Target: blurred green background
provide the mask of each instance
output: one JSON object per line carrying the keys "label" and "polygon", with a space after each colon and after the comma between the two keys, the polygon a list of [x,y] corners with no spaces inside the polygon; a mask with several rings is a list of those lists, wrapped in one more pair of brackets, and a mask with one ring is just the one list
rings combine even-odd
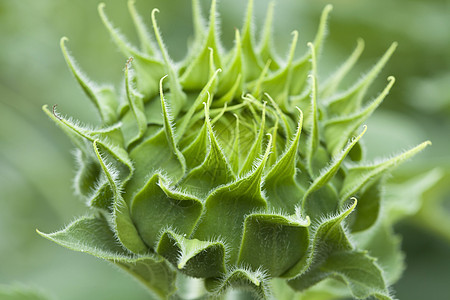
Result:
{"label": "blurred green background", "polygon": [[[73,148],[69,141],[42,112],[41,106],[57,104],[60,111],[90,124],[97,124],[95,112],[68,70],[59,49],[59,39],[64,35],[70,39],[68,46],[84,70],[94,81],[114,83],[118,88],[123,84],[121,80],[126,59],[119,54],[97,15],[97,1],[87,0],[0,0],[0,285],[23,285],[42,291],[53,299],[148,299],[148,294],[136,281],[113,266],[88,255],[72,252],[49,242],[36,234],[35,229],[50,233],[70,222],[74,217],[85,213],[85,207],[73,194],[71,179],[74,174]],[[394,287],[398,298],[410,300],[435,299],[449,299],[450,295],[450,175],[450,0],[352,0],[330,1],[316,0],[290,1],[278,0],[275,18],[275,46],[281,56],[285,55],[292,29],[299,30],[299,53],[307,50],[306,43],[313,39],[321,10],[329,1],[335,5],[329,23],[329,34],[321,60],[320,71],[323,80],[352,51],[359,36],[365,40],[366,47],[359,64],[351,77],[355,80],[376,61],[394,40],[399,42],[398,49],[370,92],[374,97],[385,83],[389,74],[398,78],[394,89],[369,122],[365,142],[368,158],[391,154],[430,138],[434,145],[396,172],[400,178],[439,167],[444,174],[443,178],[423,195],[425,203],[419,215],[401,222],[396,229],[403,237],[403,249],[406,253],[407,268],[403,277]],[[137,7],[148,22],[152,7],[159,7],[158,21],[170,52],[175,60],[183,58],[186,51],[186,40],[192,33],[190,0],[137,0]],[[241,27],[245,6],[244,0],[220,1],[219,8],[222,19],[222,35],[225,47],[231,47],[235,27]],[[136,41],[125,0],[106,0],[106,10],[112,20],[132,41]],[[268,0],[256,0],[255,25],[259,26],[263,20]],[[209,5],[209,0],[202,0],[205,11]],[[445,215],[435,215],[433,209]]]}

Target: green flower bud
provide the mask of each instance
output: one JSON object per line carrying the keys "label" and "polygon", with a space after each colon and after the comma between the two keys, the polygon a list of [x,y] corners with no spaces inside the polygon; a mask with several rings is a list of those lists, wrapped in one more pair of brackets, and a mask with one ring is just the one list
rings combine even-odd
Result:
{"label": "green flower bud", "polygon": [[198,1],[193,0],[195,38],[186,59],[176,63],[171,60],[162,40],[156,21],[157,10],[152,11],[153,38],[148,33],[131,0],[128,5],[142,44],[140,50],[126,42],[106,16],[104,3],[99,6],[100,16],[127,60],[124,77],[124,94],[116,93],[112,87],[95,85],[82,74],[67,50],[65,37],[61,41],[62,50],[70,69],[99,112],[103,125],[98,128],[86,127],[44,107],[44,111],[64,130],[78,148],[79,168],[75,178],[76,192],[86,200],[91,212],[58,232],[42,235],[70,249],[89,253],[117,264],[138,278],[159,298],[176,297],[176,279],[199,278],[204,284],[204,297],[219,296],[234,288],[249,289],[260,298],[291,298],[294,291],[308,292],[311,287],[333,294],[333,285],[345,283],[352,297],[360,299],[373,296],[379,299],[389,299],[387,273],[375,259],[369,243],[359,243],[356,237],[361,232],[373,232],[388,223],[387,239],[393,239],[390,223],[381,222],[383,176],[394,167],[426,147],[429,141],[395,157],[373,163],[364,162],[360,141],[366,130],[364,122],[381,103],[393,85],[395,79],[389,76],[386,88],[373,100],[365,101],[366,91],[396,48],[395,42],[370,71],[347,90],[339,90],[341,81],[356,62],[363,49],[363,41],[358,41],[355,51],[325,83],[317,79],[317,55],[321,52],[330,5],[325,7],[314,42],[308,44],[308,50],[300,59],[295,56],[298,35],[295,30],[286,60],[279,60],[271,47],[272,3],[269,8],[260,43],[256,47],[252,27],[253,0],[249,1],[243,31],[236,30],[234,48],[225,51],[217,36],[216,1],[212,1],[208,27],[204,25]]}

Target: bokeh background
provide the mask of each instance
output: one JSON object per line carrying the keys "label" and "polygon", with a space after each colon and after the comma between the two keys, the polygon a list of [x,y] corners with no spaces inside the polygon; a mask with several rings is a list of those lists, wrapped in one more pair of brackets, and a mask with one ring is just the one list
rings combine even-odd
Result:
{"label": "bokeh background", "polygon": [[[126,60],[115,48],[97,13],[97,0],[0,0],[0,286],[26,287],[55,299],[149,299],[146,291],[130,277],[109,264],[84,254],[72,252],[49,242],[35,233],[36,228],[45,232],[55,231],[86,211],[84,205],[72,193],[71,179],[74,174],[73,148],[69,141],[42,112],[41,106],[57,104],[60,111],[90,124],[97,122],[94,110],[67,68],[59,49],[59,39],[64,35],[70,39],[68,46],[84,70],[95,81],[113,83],[120,87]],[[369,94],[375,96],[385,83],[388,75],[397,77],[396,85],[381,107],[368,122],[368,132],[364,138],[368,158],[391,154],[430,138],[434,145],[395,172],[400,179],[439,168],[441,177],[420,196],[425,202],[417,214],[397,224],[396,231],[402,235],[407,268],[403,277],[394,287],[400,299],[414,300],[431,299],[450,299],[450,152],[450,0],[341,0],[337,1],[309,0],[296,1],[278,0],[275,17],[275,45],[281,56],[285,55],[292,29],[299,30],[299,55],[307,50],[306,43],[313,39],[321,9],[331,1],[334,7],[329,24],[329,35],[321,59],[320,72],[322,79],[350,54],[360,36],[365,40],[365,51],[351,78],[356,79],[376,61],[394,40],[400,43],[398,49]],[[170,53],[175,60],[182,59],[186,51],[186,40],[192,34],[190,0],[137,0],[137,7],[148,22],[152,7],[160,8],[158,20]],[[222,19],[222,35],[225,47],[231,47],[235,27],[241,27],[246,4],[240,0],[225,0],[218,3]],[[132,41],[136,41],[125,0],[106,0],[106,10],[110,17]],[[268,1],[256,0],[255,25],[260,27]],[[202,0],[205,11],[209,8],[209,0]]]}

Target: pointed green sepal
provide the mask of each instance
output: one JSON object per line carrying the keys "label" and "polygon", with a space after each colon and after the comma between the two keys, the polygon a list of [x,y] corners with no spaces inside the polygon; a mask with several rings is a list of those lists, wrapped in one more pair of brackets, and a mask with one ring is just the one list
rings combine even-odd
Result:
{"label": "pointed green sepal", "polygon": [[340,206],[339,196],[335,189],[330,186],[326,186],[339,170],[343,161],[349,153],[362,137],[366,131],[367,127],[365,125],[364,129],[360,135],[348,142],[348,143],[344,150],[337,156],[333,159],[329,166],[323,169],[318,176],[309,187],[303,197],[302,206],[303,211],[313,219],[315,219],[326,215],[335,213]]}
{"label": "pointed green sepal", "polygon": [[238,261],[237,263],[241,265],[249,265],[253,270],[261,266],[267,271],[269,276],[273,277],[277,277],[281,276],[305,256],[309,245],[309,234],[308,227],[310,224],[309,218],[303,219],[297,215],[287,216],[279,214],[254,213],[245,218],[244,228]]}
{"label": "pointed green sepal", "polygon": [[345,62],[331,75],[329,77],[321,86],[320,90],[320,94],[321,98],[325,98],[329,97],[335,93],[339,87],[341,81],[345,78],[346,74],[350,71],[357,61],[363,51],[364,47],[364,41],[361,39],[357,39],[357,45],[353,52]]}
{"label": "pointed green sepal", "polygon": [[208,240],[218,235],[225,240],[230,247],[230,261],[235,262],[237,259],[239,245],[241,241],[241,236],[244,224],[244,219],[246,215],[255,210],[267,208],[267,204],[261,192],[261,184],[263,169],[268,158],[271,147],[271,140],[270,138],[266,152],[258,166],[251,172],[247,175],[229,184],[220,187],[210,193],[205,203],[205,211],[192,237],[202,240]]}
{"label": "pointed green sepal", "polygon": [[347,174],[342,187],[340,194],[341,201],[344,201],[356,194],[365,186],[368,186],[380,178],[384,174],[396,166],[415,155],[431,144],[431,142],[427,141],[397,156],[372,165],[364,166],[360,166],[356,165],[348,168]]}
{"label": "pointed green sepal", "polygon": [[327,112],[330,117],[337,116],[343,116],[351,114],[356,112],[360,110],[364,97],[369,87],[375,79],[389,59],[397,47],[397,43],[393,43],[390,47],[382,57],[370,71],[365,76],[346,92],[339,94],[328,101],[327,106]]}
{"label": "pointed green sepal", "polygon": [[131,111],[135,119],[137,126],[137,133],[130,139],[128,144],[132,147],[134,143],[138,142],[144,135],[147,129],[147,120],[146,118],[143,97],[135,88],[133,84],[135,77],[134,71],[132,65],[133,58],[130,58],[126,64],[125,73],[125,88],[128,101]]}
{"label": "pointed green sepal", "polygon": [[124,200],[121,194],[121,186],[119,181],[118,183],[118,172],[112,165],[105,162],[105,158],[100,153],[97,145],[97,141],[94,141],[93,146],[96,155],[99,161],[103,171],[106,176],[112,192],[113,198],[113,223],[114,231],[118,239],[124,247],[133,253],[143,253],[147,252],[147,248],[140,236],[131,218],[128,205]]}
{"label": "pointed green sepal", "polygon": [[170,58],[162,39],[156,20],[155,14],[160,11],[158,9],[154,9],[151,16],[152,20],[152,23],[157,42],[160,48],[163,58],[165,65],[165,72],[168,74],[170,91],[170,98],[171,112],[175,118],[183,108],[186,102],[187,95],[183,91],[179,81],[178,75],[175,68],[174,64]]}
{"label": "pointed green sepal", "polygon": [[300,113],[296,133],[286,151],[282,154],[276,163],[270,169],[264,179],[264,190],[266,191],[267,199],[269,207],[276,210],[280,209],[290,214],[293,214],[296,206],[300,204],[304,191],[298,185],[295,180],[296,171],[296,163],[298,155],[298,148],[302,129],[303,115],[302,111],[299,110]]}
{"label": "pointed green sepal", "polygon": [[108,18],[105,12],[105,3],[100,3],[98,7],[99,14],[104,24],[117,46],[126,58],[133,57],[135,61],[137,82],[136,82],[138,91],[144,95],[145,101],[152,99],[158,92],[158,81],[165,73],[165,65],[157,59],[153,57],[152,58],[142,53],[130,44],[126,39],[114,26]]}
{"label": "pointed green sepal", "polygon": [[208,131],[209,143],[209,151],[202,164],[188,172],[179,185],[187,190],[192,192],[202,198],[206,198],[210,191],[221,185],[229,183],[235,179],[231,167],[226,159],[221,147],[218,142],[212,128],[210,121],[208,104],[204,103],[205,119],[205,123]]}
{"label": "pointed green sepal", "polygon": [[135,0],[128,0],[128,8],[138,35],[141,46],[141,51],[146,54],[150,56],[156,55],[157,53],[156,47],[152,38],[150,34],[147,29],[146,25],[139,14],[137,13],[135,5]]}
{"label": "pointed green sepal", "polygon": [[255,52],[253,39],[254,35],[251,28],[253,23],[252,20],[254,0],[249,0],[247,5],[247,9],[244,26],[242,30],[242,56],[244,80],[247,82],[257,79],[262,69],[262,64],[259,58]]}
{"label": "pointed green sepal", "polygon": [[252,170],[255,160],[261,155],[263,139],[266,131],[265,125],[266,113],[266,104],[265,102],[263,106],[262,113],[261,122],[259,126],[259,130],[258,135],[256,139],[249,150],[245,161],[239,173],[242,177],[242,175],[247,173]]}
{"label": "pointed green sepal", "polygon": [[[216,22],[216,0],[213,0],[211,6],[209,24],[209,29],[202,46],[197,52],[194,57],[188,60],[188,64],[181,76],[180,81],[185,91],[198,91],[202,89],[208,81],[211,75],[210,72],[211,68],[217,69],[222,67],[220,52],[220,47],[217,36],[217,32],[218,30]],[[211,66],[211,54],[213,59],[214,66]]]}
{"label": "pointed green sepal", "polygon": [[113,163],[122,171],[120,177],[123,181],[127,181],[132,175],[134,169],[129,156],[125,149],[123,147],[123,140],[120,131],[119,125],[115,125],[110,127],[99,129],[95,129],[89,128],[71,120],[63,117],[56,112],[56,104],[51,112],[48,108],[46,104],[43,107],[44,112],[63,130],[76,146],[87,156],[95,160],[96,160],[96,156],[92,148],[92,144],[95,140],[99,146],[103,149],[114,159]]}
{"label": "pointed green sepal", "polygon": [[116,111],[118,106],[118,100],[116,97],[115,92],[113,88],[108,86],[98,86],[95,84],[81,71],[73,57],[70,55],[65,43],[69,38],[63,37],[60,41],[60,46],[67,64],[72,72],[74,76],[86,94],[90,99],[96,108],[101,117],[102,121],[106,124],[114,123],[117,119]]}
{"label": "pointed green sepal", "polygon": [[389,294],[383,275],[382,271],[376,263],[374,258],[368,256],[367,252],[355,251],[339,251],[331,254],[327,258],[318,268],[309,270],[305,275],[301,277],[304,280],[296,279],[289,282],[290,286],[298,291],[302,291],[320,281],[326,278],[331,277],[336,278],[345,283],[350,289],[353,296],[357,299],[365,299],[371,296],[381,299],[392,299]]}
{"label": "pointed green sepal", "polygon": [[332,155],[336,155],[344,148],[346,141],[352,136],[354,132],[374,111],[378,107],[388,94],[395,81],[394,77],[390,76],[388,79],[389,83],[380,95],[364,108],[357,112],[347,116],[329,119],[325,124],[324,129],[324,134],[328,150]]}
{"label": "pointed green sepal", "polygon": [[187,146],[182,150],[182,153],[185,158],[186,162],[187,169],[189,170],[193,169],[197,167],[204,162],[204,158],[205,158],[208,152],[208,130],[207,126],[205,122],[201,129],[197,133],[197,135],[193,141]]}
{"label": "pointed green sepal", "polygon": [[226,272],[226,249],[225,244],[221,241],[204,241],[186,238],[186,235],[177,234],[170,230],[166,230],[162,235],[157,246],[156,252],[164,257],[183,273],[189,276],[203,278],[219,277]]}
{"label": "pointed green sepal", "polygon": [[297,30],[292,32],[293,37],[292,39],[291,46],[288,58],[284,67],[262,81],[260,85],[260,89],[271,96],[277,103],[283,111],[289,111],[291,107],[289,101],[288,103],[290,88],[291,88],[292,74],[293,61],[297,44],[298,38],[298,34]]}
{"label": "pointed green sepal", "polygon": [[155,247],[157,243],[161,228],[170,227],[183,234],[190,235],[202,212],[202,203],[195,197],[170,188],[167,183],[167,179],[157,173],[150,178],[145,186],[134,196],[131,206],[131,218],[144,242],[150,247]]}
{"label": "pointed green sepal", "polygon": [[[315,221],[315,225],[311,229],[312,238],[310,247],[306,256],[302,259],[286,273],[282,276],[289,278],[296,278],[288,283],[291,285],[303,284],[303,281],[309,277],[305,275],[305,271],[314,268],[322,262],[328,255],[334,251],[349,250],[353,248],[342,226],[342,222],[346,219],[355,208],[357,203],[357,199],[353,199],[353,203],[339,213],[326,218],[325,217],[318,221]],[[305,214],[298,207],[296,214]],[[314,281],[311,285],[316,283],[322,279]]]}
{"label": "pointed green sepal", "polygon": [[273,47],[272,40],[273,20],[275,1],[271,1],[268,6],[266,14],[264,26],[263,30],[261,34],[262,38],[258,47],[258,54],[261,58],[262,62],[266,62],[271,61],[270,66],[270,70],[277,70],[281,66],[276,62]]}
{"label": "pointed green sepal", "polygon": [[82,217],[70,224],[64,230],[49,234],[38,232],[42,236],[60,245],[75,251],[84,252],[111,262],[117,265],[133,275],[159,299],[166,299],[168,295],[172,294],[176,291],[175,282],[176,274],[162,257],[153,254],[133,255],[126,251],[118,244],[115,236],[106,220],[101,217]]}

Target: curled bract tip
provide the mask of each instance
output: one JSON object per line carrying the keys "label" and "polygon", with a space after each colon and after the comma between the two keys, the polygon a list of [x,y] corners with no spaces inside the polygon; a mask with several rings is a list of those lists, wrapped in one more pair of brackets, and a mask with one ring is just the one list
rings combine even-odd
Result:
{"label": "curled bract tip", "polygon": [[358,201],[356,197],[352,197],[349,199],[354,201],[353,202],[350,206],[349,208],[352,210],[355,208],[358,202]]}
{"label": "curled bract tip", "polygon": [[154,8],[151,13],[152,17],[153,19],[155,15],[155,14],[160,12],[160,10],[158,8]]}
{"label": "curled bract tip", "polygon": [[62,38],[61,36],[60,43],[62,45],[64,45],[65,42],[70,40],[69,39],[69,38],[65,36],[63,36]]}
{"label": "curled bract tip", "polygon": [[100,13],[103,13],[103,11],[106,5],[104,2],[101,2],[100,4],[99,2],[98,9]]}

